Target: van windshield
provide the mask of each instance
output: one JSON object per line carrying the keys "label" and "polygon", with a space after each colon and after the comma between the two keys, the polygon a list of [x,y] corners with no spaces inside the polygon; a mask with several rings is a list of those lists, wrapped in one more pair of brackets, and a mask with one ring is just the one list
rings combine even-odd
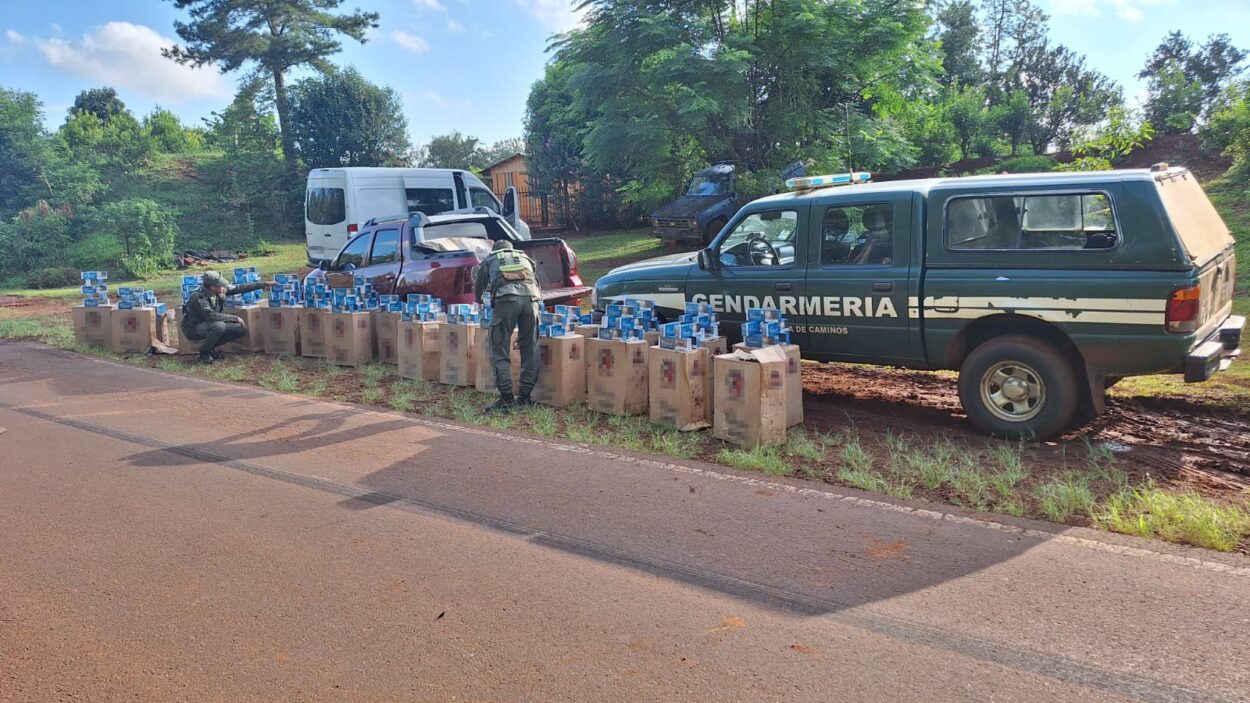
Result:
{"label": "van windshield", "polygon": [[1193,262],[1200,266],[1233,244],[1233,238],[1230,231],[1191,173],[1183,173],[1178,175],[1160,176],[1156,181],[1164,208],[1173,227]]}
{"label": "van windshield", "polygon": [[343,222],[346,218],[344,192],[344,188],[310,187],[307,192],[306,209],[306,217],[309,222],[316,225],[333,225]]}

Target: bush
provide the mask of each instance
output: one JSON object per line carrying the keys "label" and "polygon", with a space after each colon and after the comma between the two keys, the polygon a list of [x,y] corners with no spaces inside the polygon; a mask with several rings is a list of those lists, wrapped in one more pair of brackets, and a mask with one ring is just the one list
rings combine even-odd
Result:
{"label": "bush", "polygon": [[109,234],[94,232],[90,232],[84,239],[73,244],[68,251],[68,258],[70,263],[79,270],[117,270],[122,268],[122,260],[125,253],[120,241]]}
{"label": "bush", "polygon": [[52,267],[33,270],[25,276],[26,285],[31,288],[38,289],[49,289],[73,286],[81,282],[79,270],[71,267]]}
{"label": "bush", "polygon": [[53,209],[45,202],[41,201],[34,206],[22,211],[9,223],[0,223],[0,277],[25,277],[37,269],[64,267],[68,265],[67,250],[71,242],[71,213],[67,207]]}
{"label": "bush", "polygon": [[92,224],[97,230],[97,235],[109,236],[118,242],[121,248],[121,265],[125,272],[135,277],[149,277],[162,268],[173,266],[174,247],[178,232],[177,221],[177,212],[148,199],[132,198],[108,204],[95,213]]}

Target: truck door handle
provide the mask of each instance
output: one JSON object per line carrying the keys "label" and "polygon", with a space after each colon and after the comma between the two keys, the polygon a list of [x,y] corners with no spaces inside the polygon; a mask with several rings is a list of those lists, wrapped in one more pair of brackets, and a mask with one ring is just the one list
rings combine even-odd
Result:
{"label": "truck door handle", "polygon": [[774,284],[775,290],[782,291],[788,291],[792,290],[792,284],[789,282],[778,282]]}
{"label": "truck door handle", "polygon": [[872,292],[883,293],[888,293],[893,291],[893,282],[873,282],[871,288]]}

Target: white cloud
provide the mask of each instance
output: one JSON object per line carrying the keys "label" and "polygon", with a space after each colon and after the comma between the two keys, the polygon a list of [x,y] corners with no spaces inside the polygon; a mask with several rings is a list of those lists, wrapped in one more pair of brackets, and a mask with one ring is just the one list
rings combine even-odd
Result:
{"label": "white cloud", "polygon": [[1177,4],[1178,0],[1050,0],[1050,9],[1056,16],[1102,17],[1105,10],[1111,12],[1121,20],[1132,23],[1139,23],[1145,20],[1147,10],[1154,7]]}
{"label": "white cloud", "polygon": [[585,10],[575,10],[575,3],[570,0],[513,0],[524,8],[541,23],[553,30],[560,32],[568,31],[580,23],[585,15]]}
{"label": "white cloud", "polygon": [[446,28],[451,33],[458,34],[463,32],[465,28],[464,25],[457,21],[449,18],[446,23]]}
{"label": "white cloud", "polygon": [[492,39],[495,35],[491,30],[487,29],[481,29],[480,34],[481,38],[486,39]]}
{"label": "white cloud", "polygon": [[439,0],[412,0],[414,5],[419,9],[427,9],[439,11],[446,11],[446,6]]}
{"label": "white cloud", "polygon": [[163,57],[160,50],[176,43],[149,27],[126,22],[114,21],[90,29],[80,40],[48,39],[32,39],[40,52],[53,66],[65,72],[85,77],[109,86],[132,90],[151,99],[175,101],[191,98],[228,96],[230,91],[226,81],[212,66],[193,68]]}
{"label": "white cloud", "polygon": [[8,40],[15,45],[24,45],[27,39],[21,34],[9,28],[5,33]]}
{"label": "white cloud", "polygon": [[429,42],[417,35],[404,31],[393,31],[390,38],[397,44],[408,51],[415,54],[419,54],[427,52],[431,49]]}

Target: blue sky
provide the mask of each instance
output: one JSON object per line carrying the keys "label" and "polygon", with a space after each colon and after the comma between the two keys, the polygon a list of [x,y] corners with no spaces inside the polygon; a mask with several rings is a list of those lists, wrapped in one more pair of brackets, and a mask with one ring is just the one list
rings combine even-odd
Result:
{"label": "blue sky", "polygon": [[[566,0],[348,0],[344,7],[361,7],[381,13],[380,26],[363,46],[349,41],[335,61],[356,66],[370,80],[394,88],[402,97],[411,135],[416,144],[455,129],[488,142],[521,134],[525,100],[532,82],[541,76],[548,37],[578,22]],[[178,66],[159,57],[159,49],[177,39],[172,27],[180,12],[161,0],[8,0],[0,21],[0,86],[36,92],[43,101],[50,128],[60,124],[76,93],[87,88],[111,84],[136,114],[145,114],[159,103],[195,124],[230,101],[236,77]],[[1147,55],[1167,32],[1178,28],[1198,41],[1215,32],[1228,32],[1239,46],[1250,49],[1250,0],[1036,0],[1051,17],[1052,38],[1087,56],[1089,64],[1121,83],[1130,100],[1143,91],[1135,75]]]}

